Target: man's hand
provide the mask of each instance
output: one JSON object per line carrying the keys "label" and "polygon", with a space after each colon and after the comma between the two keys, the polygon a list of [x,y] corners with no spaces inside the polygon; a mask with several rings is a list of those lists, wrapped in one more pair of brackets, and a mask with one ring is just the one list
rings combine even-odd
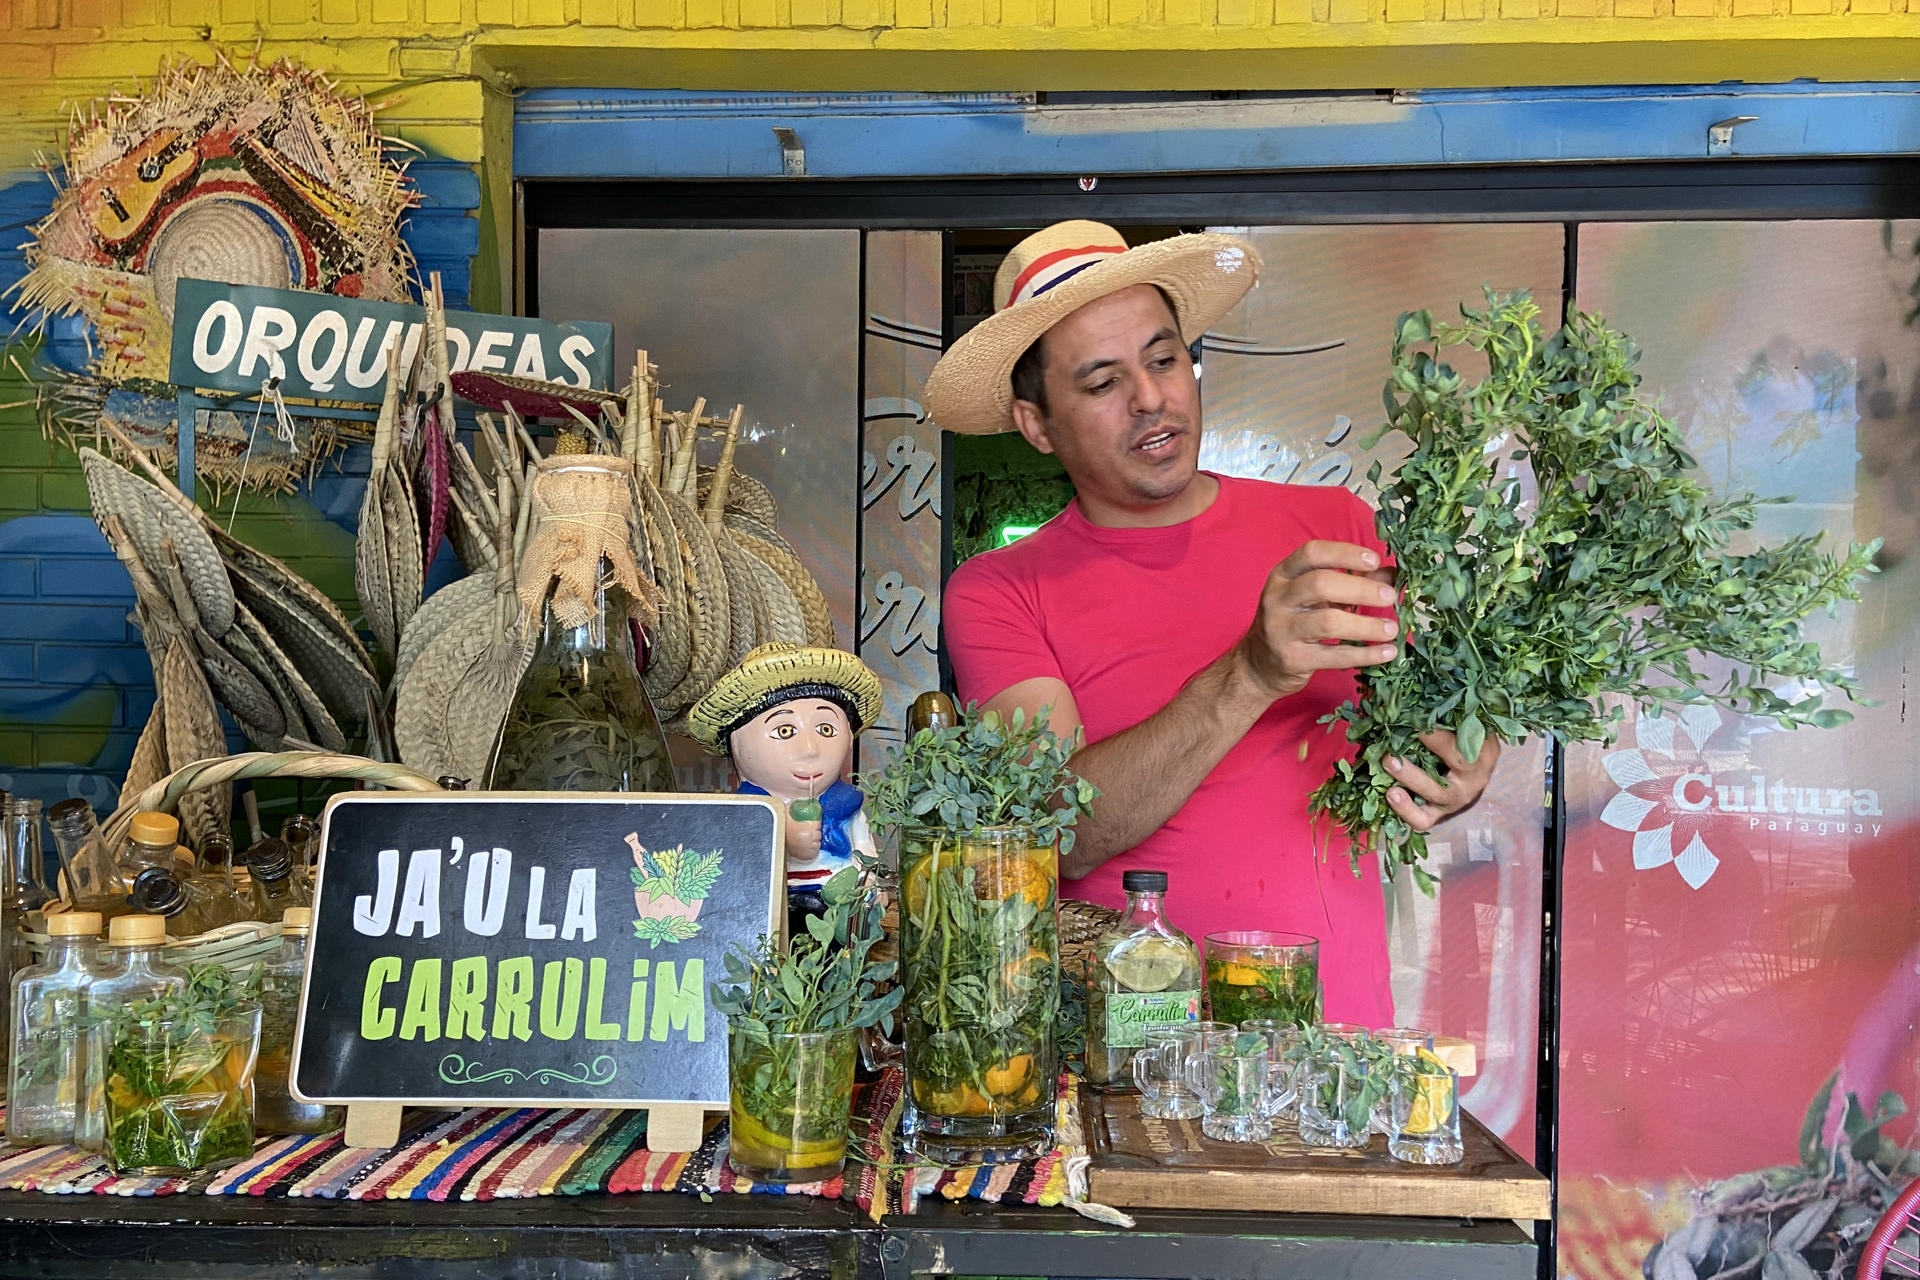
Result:
{"label": "man's hand", "polygon": [[1421,741],[1438,756],[1448,769],[1448,776],[1442,781],[1399,757],[1389,756],[1383,763],[1399,784],[1386,792],[1390,808],[1416,831],[1427,832],[1440,822],[1474,804],[1489,784],[1500,754],[1500,741],[1492,735],[1487,736],[1477,760],[1469,764],[1460,753],[1453,731],[1439,730],[1421,736]]}
{"label": "man's hand", "polygon": [[1253,625],[1238,647],[1245,669],[1261,690],[1274,700],[1301,692],[1315,671],[1380,665],[1396,657],[1397,622],[1353,612],[1359,607],[1389,607],[1393,602],[1392,571],[1381,567],[1379,554],[1354,544],[1314,540],[1301,546],[1270,572]]}

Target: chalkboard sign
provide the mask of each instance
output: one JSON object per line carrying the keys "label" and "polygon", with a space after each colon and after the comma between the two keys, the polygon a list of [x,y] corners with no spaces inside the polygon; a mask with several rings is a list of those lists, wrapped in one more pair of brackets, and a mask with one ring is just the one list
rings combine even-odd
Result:
{"label": "chalkboard sign", "polygon": [[784,881],[777,808],[762,797],[524,793],[400,794],[354,793],[333,797],[324,813],[313,931],[292,1069],[294,1093],[309,1100],[348,1103],[646,1106],[690,1103],[725,1108],[728,1093],[725,1021],[708,1003],[707,983],[719,977],[724,950],[778,930]]}

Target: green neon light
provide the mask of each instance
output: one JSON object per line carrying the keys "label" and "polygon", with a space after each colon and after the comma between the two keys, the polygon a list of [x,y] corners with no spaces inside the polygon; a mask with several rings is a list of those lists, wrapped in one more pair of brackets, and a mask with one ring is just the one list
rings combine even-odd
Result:
{"label": "green neon light", "polygon": [[1001,529],[999,539],[999,545],[1003,547],[1010,545],[1014,542],[1037,531],[1040,526],[1008,525]]}

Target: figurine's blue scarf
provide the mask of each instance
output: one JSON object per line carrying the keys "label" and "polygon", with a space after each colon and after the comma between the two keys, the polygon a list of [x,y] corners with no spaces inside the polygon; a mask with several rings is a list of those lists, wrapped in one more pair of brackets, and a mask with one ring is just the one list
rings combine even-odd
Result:
{"label": "figurine's blue scarf", "polygon": [[[822,808],[822,857],[845,860],[853,857],[849,830],[851,819],[863,808],[864,794],[849,783],[838,780],[818,798]],[[767,791],[750,782],[742,781],[737,790],[743,794],[770,795]]]}

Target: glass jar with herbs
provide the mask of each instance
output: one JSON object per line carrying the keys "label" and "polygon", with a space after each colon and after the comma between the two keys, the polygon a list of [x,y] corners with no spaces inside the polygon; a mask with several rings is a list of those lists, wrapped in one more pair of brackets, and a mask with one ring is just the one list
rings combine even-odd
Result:
{"label": "glass jar with herbs", "polygon": [[1190,937],[1171,925],[1165,913],[1168,873],[1154,870],[1128,870],[1121,875],[1128,905],[1122,918],[1094,941],[1087,977],[1087,1079],[1098,1089],[1111,1092],[1135,1092],[1131,1058],[1145,1043],[1144,1033],[1149,1026],[1198,1021],[1202,1003],[1200,954]]}
{"label": "glass jar with herbs", "polygon": [[1037,1154],[1051,1143],[1057,1082],[1056,1038],[1060,999],[1057,923],[1058,849],[1071,845],[1071,825],[1091,804],[1094,789],[1067,767],[1072,744],[1016,712],[1011,719],[970,707],[953,726],[923,728],[862,783],[876,829],[898,833],[907,1076],[915,1113],[914,1149],[924,1159],[947,1162]]}
{"label": "glass jar with herbs", "polygon": [[95,957],[102,917],[96,912],[58,912],[47,920],[48,950],[43,962],[22,969],[13,978],[10,1072],[6,1112],[6,1140],[13,1145],[68,1144],[75,1142],[86,1095],[83,1062],[88,988],[101,976]]}
{"label": "glass jar with herbs", "polygon": [[519,576],[523,634],[537,630],[537,644],[514,693],[494,749],[488,785],[495,790],[674,791],[675,786],[667,744],[640,678],[629,615],[630,604],[650,602],[651,584],[643,583],[631,548],[632,466],[620,458],[575,455],[545,459],[539,466],[531,498],[536,523]]}
{"label": "glass jar with herbs", "polygon": [[164,959],[165,921],[161,917],[143,914],[124,914],[108,920],[107,945],[97,953],[101,977],[89,988],[87,1018],[89,1030],[84,1058],[87,1103],[76,1130],[76,1144],[94,1151],[104,1150],[104,1072],[110,1041],[106,1020],[119,1010],[177,993],[186,987],[187,974]]}
{"label": "glass jar with herbs", "polygon": [[901,999],[901,989],[879,990],[893,975],[894,963],[874,960],[872,950],[882,940],[884,908],[862,881],[858,866],[838,871],[821,889],[822,913],[806,917],[805,929],[783,950],[767,938],[751,953],[734,948],[725,955],[725,980],[712,985],[711,999],[729,1020],[730,1166],[738,1173],[764,1183],[816,1182],[839,1174],[845,1162],[859,1029],[883,1025]]}
{"label": "glass jar with herbs", "polygon": [[253,1080],[260,1035],[260,1010],[252,983],[238,980],[222,966],[209,964],[190,967],[182,981],[148,997],[99,1002],[89,1010],[94,1026],[88,1052],[100,1060],[90,1071],[99,1081],[104,1153],[113,1172],[176,1177],[248,1157],[254,1145]]}
{"label": "glass jar with herbs", "polygon": [[311,908],[295,907],[285,911],[282,922],[282,939],[279,951],[263,962],[260,983],[261,1029],[259,1057],[255,1077],[255,1127],[262,1133],[321,1133],[339,1126],[344,1116],[343,1109],[295,1100],[290,1089],[290,1069],[312,920]]}

